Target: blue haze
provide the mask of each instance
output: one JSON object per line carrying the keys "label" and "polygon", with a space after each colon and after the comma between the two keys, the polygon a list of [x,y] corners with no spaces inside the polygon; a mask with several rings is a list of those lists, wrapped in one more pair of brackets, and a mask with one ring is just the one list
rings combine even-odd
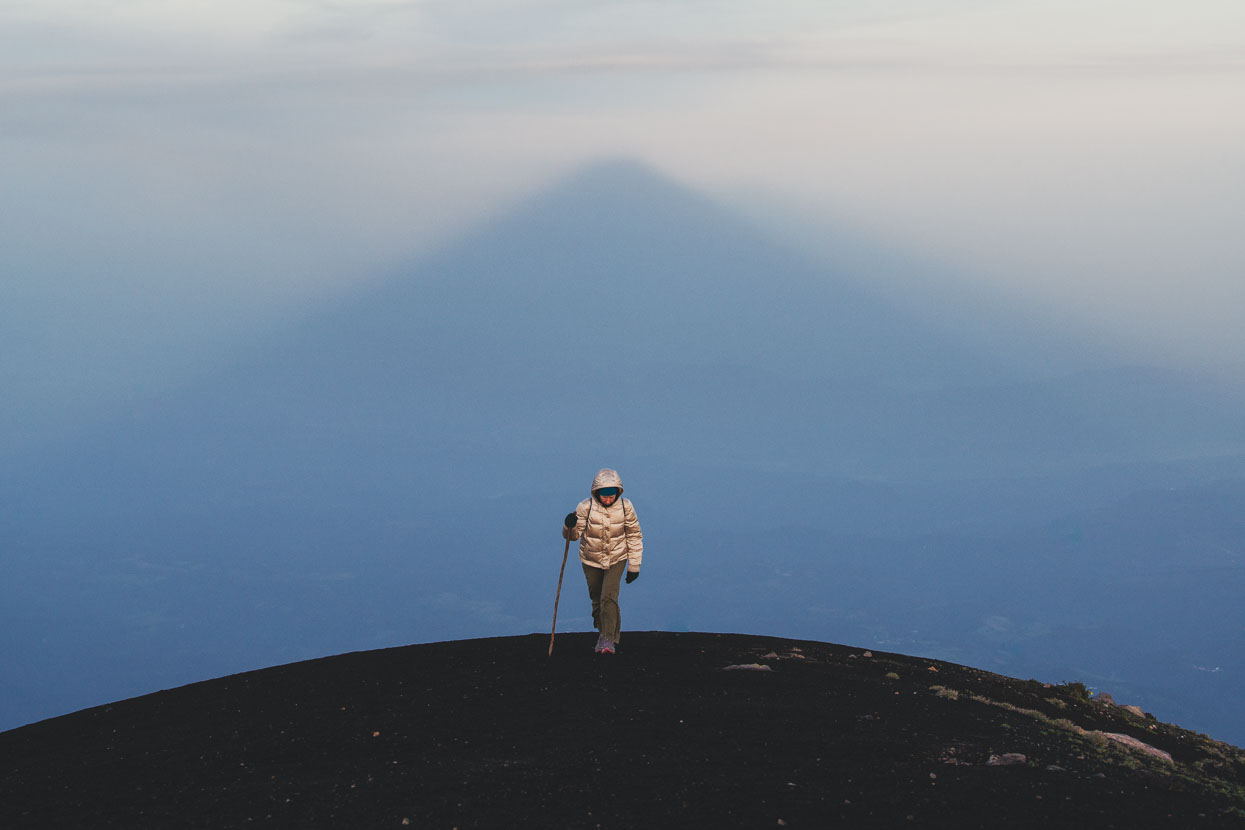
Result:
{"label": "blue haze", "polygon": [[[1081,680],[1165,718],[1242,744],[1245,730],[1234,703],[1245,696],[1244,538],[1245,401],[1239,376],[1132,366],[1125,357],[1040,320],[973,320],[988,308],[906,309],[870,289],[871,268],[921,267],[847,238],[839,262],[809,258],[778,243],[734,214],[634,163],[590,166],[427,258],[395,268],[393,278],[249,344],[192,384],[56,447],[19,458],[0,486],[4,679],[0,683],[0,728],[208,677],[333,653],[414,642],[547,631],[562,548],[557,526],[601,465],[619,468],[645,527],[644,578],[624,590],[624,627],[768,633],[939,657],[1050,682]],[[590,625],[572,572],[559,619],[567,629]]]}

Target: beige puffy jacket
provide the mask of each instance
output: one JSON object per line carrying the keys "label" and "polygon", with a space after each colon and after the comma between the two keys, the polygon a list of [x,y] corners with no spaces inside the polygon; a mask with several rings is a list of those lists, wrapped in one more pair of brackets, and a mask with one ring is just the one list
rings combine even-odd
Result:
{"label": "beige puffy jacket", "polygon": [[[639,572],[643,553],[643,537],[636,513],[630,501],[622,497],[622,483],[617,471],[604,469],[596,474],[591,487],[592,496],[578,504],[575,511],[578,520],[574,528],[564,528],[564,536],[572,541],[580,540],[579,552],[581,563],[606,570],[624,560],[628,560],[628,571]],[[606,487],[617,487],[620,492],[619,498],[608,508],[595,498],[596,491]]]}

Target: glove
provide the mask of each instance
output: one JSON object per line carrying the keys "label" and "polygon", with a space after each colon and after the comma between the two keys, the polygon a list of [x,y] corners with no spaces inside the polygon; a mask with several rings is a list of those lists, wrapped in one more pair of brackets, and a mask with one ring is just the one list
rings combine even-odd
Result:
{"label": "glove", "polygon": [[629,584],[635,581],[640,575],[638,571],[628,571],[625,578],[625,582]]}
{"label": "glove", "polygon": [[578,518],[576,513],[572,512],[573,513],[568,513],[564,520],[564,526],[568,528],[574,527],[578,523]]}

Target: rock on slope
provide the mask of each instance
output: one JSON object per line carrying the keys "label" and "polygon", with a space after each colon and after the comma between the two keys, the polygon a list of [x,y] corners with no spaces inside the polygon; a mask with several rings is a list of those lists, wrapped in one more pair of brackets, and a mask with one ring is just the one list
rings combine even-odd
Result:
{"label": "rock on slope", "polygon": [[545,635],[449,642],[343,655],[213,680],[60,717],[0,734],[0,827],[237,827],[826,827],[1245,827],[1245,752],[1120,707],[1088,701],[1081,687],[1016,680],[953,664],[819,643],[749,635],[628,633],[614,658],[591,654],[592,634],[560,634],[551,660]]}

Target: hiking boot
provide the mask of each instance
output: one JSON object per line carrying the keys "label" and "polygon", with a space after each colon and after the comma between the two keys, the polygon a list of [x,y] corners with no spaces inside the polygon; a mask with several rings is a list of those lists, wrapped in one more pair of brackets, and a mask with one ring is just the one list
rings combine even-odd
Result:
{"label": "hiking boot", "polygon": [[615,643],[609,638],[602,636],[600,639],[597,649],[597,653],[610,654],[615,654]]}
{"label": "hiking boot", "polygon": [[594,650],[595,653],[600,653],[603,651],[603,647],[606,641],[605,635],[599,635],[598,639],[595,645]]}

